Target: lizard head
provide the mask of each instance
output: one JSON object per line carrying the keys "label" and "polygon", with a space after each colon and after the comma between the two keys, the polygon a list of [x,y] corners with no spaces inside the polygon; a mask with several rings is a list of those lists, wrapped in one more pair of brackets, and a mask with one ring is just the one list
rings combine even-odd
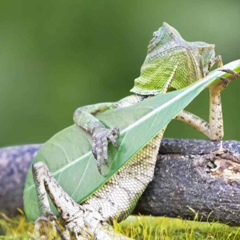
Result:
{"label": "lizard head", "polygon": [[215,46],[214,44],[210,44],[203,42],[190,42],[189,45],[196,51],[196,55],[198,55],[197,60],[198,58],[200,69],[202,69],[202,77],[206,76],[206,74],[207,74],[214,63],[215,61]]}
{"label": "lizard head", "polygon": [[183,39],[178,31],[165,22],[153,35],[153,39],[150,42],[148,48],[147,55],[141,69],[140,77],[136,78],[134,82],[134,86],[130,91],[136,94],[143,95],[155,95],[160,93],[164,93],[171,90],[184,88],[193,82],[205,76],[209,69],[211,61],[215,56],[214,45],[202,42],[188,42]]}

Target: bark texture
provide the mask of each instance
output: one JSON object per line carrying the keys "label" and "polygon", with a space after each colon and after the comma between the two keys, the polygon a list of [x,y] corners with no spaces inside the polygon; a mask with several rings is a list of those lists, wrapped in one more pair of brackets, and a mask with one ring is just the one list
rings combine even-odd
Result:
{"label": "bark texture", "polygon": [[[211,152],[219,148],[219,142],[204,141],[198,140],[164,140],[161,145],[156,166],[154,179],[148,187],[135,208],[134,214],[174,217],[180,217],[186,219],[194,219],[197,212],[200,220],[217,221],[231,225],[240,226],[240,163],[235,157],[240,155],[240,142],[234,141],[230,141],[224,142],[223,147],[235,153],[237,156],[227,154],[217,157],[213,157]],[[0,212],[4,212],[12,216],[18,213],[17,208],[23,209],[23,191],[26,174],[32,160],[40,148],[40,145],[29,145],[4,148],[0,149]]]}
{"label": "bark texture", "polygon": [[[147,215],[174,217],[180,217],[184,219],[194,219],[197,212],[200,220],[217,221],[231,225],[240,226],[240,162],[222,158],[211,159],[210,152],[219,147],[219,143],[207,141],[166,140],[162,142],[156,166],[154,179],[149,185],[138,203],[134,213],[139,213]],[[235,141],[224,142],[223,146],[229,150],[234,152],[239,155],[240,153],[240,143]]]}

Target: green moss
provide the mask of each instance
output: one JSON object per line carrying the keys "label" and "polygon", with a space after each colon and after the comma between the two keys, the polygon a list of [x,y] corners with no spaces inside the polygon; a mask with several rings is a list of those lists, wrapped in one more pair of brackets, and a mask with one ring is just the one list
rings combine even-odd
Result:
{"label": "green moss", "polygon": [[[114,227],[117,232],[120,232],[129,237],[139,240],[214,240],[212,239],[221,240],[235,240],[240,239],[240,228],[234,227],[230,227],[226,225],[218,223],[214,223],[191,221],[183,220],[179,219],[175,219],[160,217],[147,217],[139,216],[137,217],[131,216],[119,224],[115,222]],[[21,211],[21,215],[13,219],[10,218],[3,214],[0,215],[0,226],[2,230],[2,234],[0,237],[0,239],[7,239],[11,240],[16,239],[29,239],[34,236],[34,224],[27,221],[23,213]],[[56,235],[46,238],[49,239],[59,239]]]}
{"label": "green moss", "polygon": [[122,233],[126,235],[135,239],[154,240],[204,240],[212,239],[223,240],[234,240],[240,239],[240,228],[234,227],[230,227],[226,225],[218,223],[214,223],[191,221],[183,220],[174,218],[154,217],[136,217],[130,216],[128,219],[118,225]]}
{"label": "green moss", "polygon": [[20,215],[14,218],[10,218],[6,215],[4,213],[0,213],[0,239],[7,239],[11,240],[16,239],[29,239],[30,236],[29,233],[33,232],[34,227],[33,223],[27,221],[22,211],[20,211]]}

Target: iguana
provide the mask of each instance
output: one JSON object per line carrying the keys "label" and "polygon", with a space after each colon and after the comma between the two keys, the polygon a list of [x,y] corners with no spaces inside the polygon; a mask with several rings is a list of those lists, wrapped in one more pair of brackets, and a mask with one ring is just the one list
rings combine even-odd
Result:
{"label": "iguana", "polygon": [[[36,230],[41,229],[42,220],[51,221],[55,222],[56,218],[51,211],[48,198],[48,194],[57,208],[66,224],[66,231],[61,234],[62,239],[69,239],[71,230],[78,239],[129,239],[121,234],[116,234],[111,226],[114,220],[120,221],[126,218],[134,208],[139,198],[153,177],[158,148],[162,139],[164,131],[162,131],[138,153],[121,169],[99,190],[95,193],[81,205],[73,201],[64,191],[52,176],[46,165],[42,162],[33,164],[33,174],[38,195],[40,212],[45,217],[40,217],[36,222]],[[220,68],[222,65],[222,60],[220,56],[215,56],[214,45],[202,42],[188,42],[183,39],[176,29],[165,23],[154,34],[149,46],[146,58],[141,69],[140,77],[135,79],[134,87],[130,90],[133,94],[117,102],[111,103],[102,103],[78,108],[74,114],[74,121],[76,125],[84,129],[92,136],[93,148],[93,153],[96,159],[99,172],[101,173],[101,166],[102,162],[108,163],[108,144],[109,140],[117,149],[117,139],[119,136],[119,128],[107,129],[104,126],[94,115],[101,112],[116,108],[121,108],[133,105],[149,97],[177,89],[181,89],[200,79],[206,75],[216,62]],[[182,112],[175,118],[188,124],[204,134],[212,140],[221,140],[223,137],[223,126],[222,111],[220,93],[227,86],[228,82],[224,80],[214,85],[209,87],[210,93],[210,112],[209,123],[194,115],[186,111]],[[235,72],[230,72],[237,77]]]}

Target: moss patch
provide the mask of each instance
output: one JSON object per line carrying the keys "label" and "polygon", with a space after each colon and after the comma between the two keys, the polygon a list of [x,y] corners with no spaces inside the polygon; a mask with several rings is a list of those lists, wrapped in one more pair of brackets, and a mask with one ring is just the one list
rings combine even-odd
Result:
{"label": "moss patch", "polygon": [[[131,216],[121,223],[115,223],[114,227],[117,232],[120,232],[129,237],[139,240],[206,240],[210,240],[214,239],[219,240],[235,240],[240,239],[240,228],[236,227],[230,227],[226,225],[218,223],[213,223],[183,220],[160,217],[155,217]],[[0,239],[32,239],[38,239],[34,237],[34,223],[27,221],[22,211],[20,211],[21,215],[14,218],[10,218],[3,214],[0,215],[0,224],[1,232]],[[54,235],[47,239],[61,239],[55,235]]]}

